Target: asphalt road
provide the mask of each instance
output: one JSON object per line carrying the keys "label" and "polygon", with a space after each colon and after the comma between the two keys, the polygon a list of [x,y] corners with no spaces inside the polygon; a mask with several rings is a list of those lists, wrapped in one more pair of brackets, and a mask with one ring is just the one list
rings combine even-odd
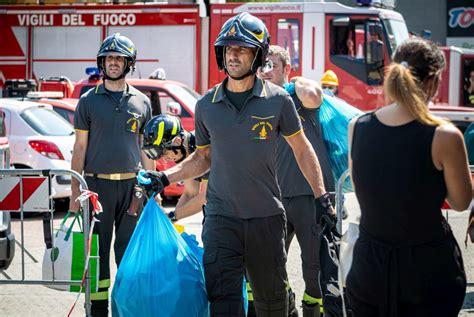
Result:
{"label": "asphalt road", "polygon": [[[75,294],[53,290],[37,285],[2,285],[0,287],[0,317],[20,316],[25,317],[67,316],[68,311],[75,299]],[[469,283],[463,309],[459,316],[474,316],[474,245],[470,245],[466,250],[463,244],[468,212],[457,213],[449,210],[449,222],[462,249],[464,257],[464,261]],[[38,260],[38,264],[25,255],[25,279],[41,279],[41,265],[44,249],[42,226],[42,218],[38,216],[27,219],[24,224],[25,232],[25,243],[27,250]],[[296,293],[298,304],[301,298],[305,287],[301,277],[300,249],[295,238],[289,253],[287,267],[291,286]],[[187,232],[195,234],[200,239],[202,216],[196,215],[181,222],[185,227]],[[6,273],[16,279],[22,279],[21,260],[21,249],[17,247],[14,261]],[[347,203],[349,211],[349,217],[345,224],[358,216],[358,207],[354,197],[348,196]],[[83,298],[82,296],[71,316],[84,316],[83,305]],[[17,219],[13,221],[13,229],[18,241],[20,238],[20,223]],[[58,212],[55,218],[56,227],[64,216],[64,212]],[[111,265],[113,275],[116,271],[115,265]],[[165,209],[172,209],[173,205],[167,204]],[[0,281],[6,278],[0,274]]]}

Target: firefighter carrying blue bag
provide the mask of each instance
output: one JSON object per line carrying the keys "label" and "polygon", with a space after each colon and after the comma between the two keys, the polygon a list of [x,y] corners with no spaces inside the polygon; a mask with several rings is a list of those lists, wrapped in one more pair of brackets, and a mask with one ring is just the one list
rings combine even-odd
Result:
{"label": "firefighter carrying blue bag", "polygon": [[195,254],[197,246],[190,246],[177,231],[159,206],[152,197],[146,205],[128,246],[117,273],[112,296],[113,306],[113,316],[145,316],[176,317],[184,316],[191,317],[204,317],[209,316],[209,304],[207,298],[202,264],[199,260],[199,254]]}

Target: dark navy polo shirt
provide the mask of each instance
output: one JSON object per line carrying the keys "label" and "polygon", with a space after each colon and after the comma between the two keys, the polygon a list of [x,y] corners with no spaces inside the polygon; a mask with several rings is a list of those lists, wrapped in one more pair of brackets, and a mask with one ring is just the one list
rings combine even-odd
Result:
{"label": "dark navy polo shirt", "polygon": [[[315,195],[308,182],[301,171],[291,148],[284,138],[280,138],[278,142],[277,153],[276,157],[278,181],[280,186],[283,198],[305,195]],[[328,153],[323,137],[322,131],[319,118],[319,109],[309,109],[304,107],[301,102],[294,93],[292,97],[301,120],[305,134],[316,153],[321,167],[325,187],[326,191],[331,192],[335,190],[335,181],[333,176]]]}
{"label": "dark navy polo shirt", "polygon": [[145,124],[151,117],[151,108],[149,98],[133,87],[127,84],[127,88],[119,102],[101,84],[85,93],[80,99],[75,112],[74,123],[74,129],[88,131],[88,144],[84,168],[84,173],[122,173],[138,171],[140,160],[140,148],[139,139],[144,129]]}
{"label": "dark navy polo shirt", "polygon": [[301,131],[301,123],[291,98],[282,88],[257,78],[252,93],[240,111],[232,105],[224,92],[227,78],[223,83],[213,88],[197,103],[195,116],[196,136],[197,147],[211,146],[211,164],[207,196],[206,215],[213,214],[240,218],[245,219],[271,216],[284,213],[280,191],[276,180],[275,163],[276,146],[280,135],[291,136]]}

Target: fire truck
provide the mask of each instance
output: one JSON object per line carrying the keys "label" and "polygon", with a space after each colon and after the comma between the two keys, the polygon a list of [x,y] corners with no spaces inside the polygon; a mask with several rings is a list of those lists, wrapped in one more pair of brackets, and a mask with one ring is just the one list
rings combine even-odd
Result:
{"label": "fire truck", "polygon": [[[143,78],[159,67],[166,69],[168,79],[182,82],[200,92],[204,92],[222,80],[226,74],[218,71],[215,61],[213,43],[223,23],[232,16],[241,12],[248,12],[261,18],[266,24],[271,35],[271,43],[283,46],[289,50],[292,62],[292,76],[301,75],[319,81],[325,70],[332,69],[337,75],[341,83],[339,96],[363,110],[370,110],[385,103],[382,90],[383,69],[390,61],[390,57],[395,47],[409,36],[402,16],[391,9],[371,6],[348,7],[336,2],[315,1],[311,2],[265,3],[237,3],[211,4],[208,17],[201,17],[198,5],[190,4],[58,5],[0,6],[0,86],[7,79],[64,76],[75,82],[84,77],[84,69],[94,65],[97,48],[106,36],[118,32],[132,38],[138,50],[137,70],[132,77]],[[369,0],[358,0],[367,4]]]}
{"label": "fire truck", "polygon": [[474,107],[474,49],[460,48],[451,46],[442,48],[446,58],[447,66],[442,75],[442,80],[440,89],[435,103],[446,104],[450,106]]}

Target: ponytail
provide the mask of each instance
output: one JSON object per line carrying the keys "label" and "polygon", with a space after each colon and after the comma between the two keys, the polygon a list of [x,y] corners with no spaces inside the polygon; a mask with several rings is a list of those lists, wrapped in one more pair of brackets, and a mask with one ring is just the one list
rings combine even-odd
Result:
{"label": "ponytail", "polygon": [[399,105],[406,108],[412,116],[416,118],[421,123],[429,125],[439,125],[445,122],[445,120],[436,117],[431,114],[426,104],[427,96],[422,90],[416,79],[412,75],[406,66],[398,63],[394,63],[389,66],[389,70],[385,82],[385,90],[389,98]]}

